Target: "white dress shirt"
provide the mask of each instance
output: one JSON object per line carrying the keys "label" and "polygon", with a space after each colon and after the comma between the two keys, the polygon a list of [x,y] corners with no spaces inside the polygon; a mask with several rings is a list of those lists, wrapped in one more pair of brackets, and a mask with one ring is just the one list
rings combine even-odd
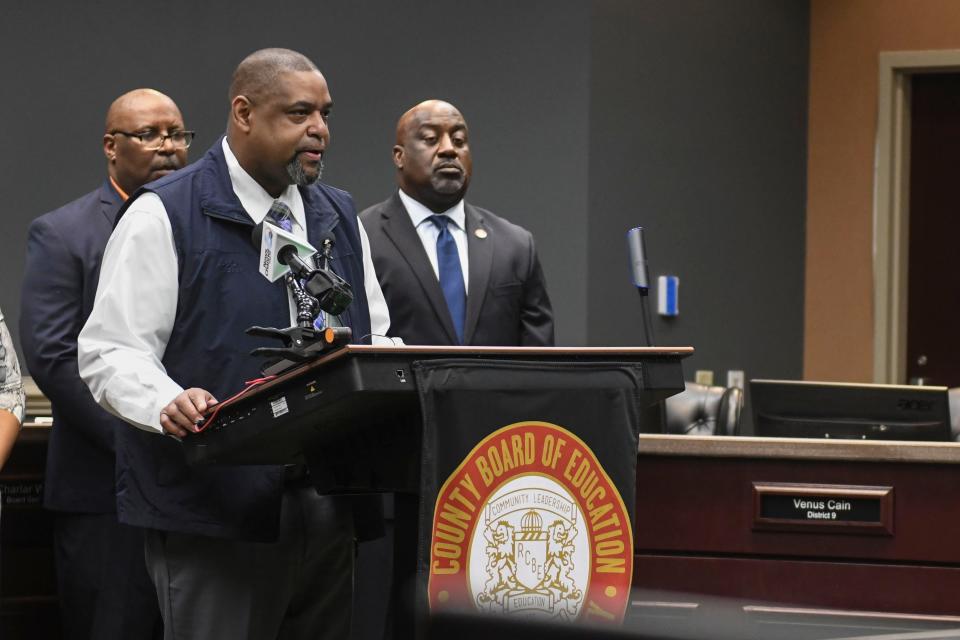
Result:
{"label": "white dress shirt", "polygon": [[[136,198],[121,219],[106,245],[94,307],[78,338],[78,359],[80,374],[98,403],[112,413],[142,429],[161,432],[160,411],[184,389],[169,377],[161,361],[173,328],[178,299],[178,262],[171,225],[160,196],[147,192]],[[254,223],[263,222],[274,200],[240,165],[224,138],[222,144],[233,190]],[[394,344],[386,335],[390,323],[388,309],[373,266],[367,234],[360,223],[359,228],[363,256],[364,278],[374,344]],[[293,232],[306,239],[306,223],[302,198],[297,187],[291,184],[278,199],[291,208],[295,221]],[[296,323],[296,309],[291,299],[291,326]]]}
{"label": "white dress shirt", "polygon": [[454,223],[446,225],[456,243],[464,281],[465,292],[469,290],[469,260],[467,250],[467,240],[464,203],[462,199],[455,205],[447,211],[437,214],[430,210],[426,206],[399,190],[399,196],[414,226],[423,245],[435,274],[439,278],[438,259],[436,245],[440,230],[428,217],[435,215],[445,215]]}

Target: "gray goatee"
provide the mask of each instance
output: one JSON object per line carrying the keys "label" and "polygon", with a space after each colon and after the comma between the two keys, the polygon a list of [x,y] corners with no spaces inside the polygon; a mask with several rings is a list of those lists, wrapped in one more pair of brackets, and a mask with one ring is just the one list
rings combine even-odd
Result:
{"label": "gray goatee", "polygon": [[297,157],[294,157],[286,168],[288,174],[293,184],[303,187],[309,186],[319,181],[322,175],[323,167],[323,158],[321,157],[316,175],[311,176],[307,174]]}

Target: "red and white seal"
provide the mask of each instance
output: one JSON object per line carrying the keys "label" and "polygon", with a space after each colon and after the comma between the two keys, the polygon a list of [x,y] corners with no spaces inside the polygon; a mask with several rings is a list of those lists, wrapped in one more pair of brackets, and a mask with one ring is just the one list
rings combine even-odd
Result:
{"label": "red and white seal", "polygon": [[428,593],[431,610],[468,610],[564,621],[621,622],[628,602],[633,563],[632,527],[623,500],[590,448],[574,434],[560,426],[543,422],[520,422],[500,429],[480,441],[440,488],[433,517]]}

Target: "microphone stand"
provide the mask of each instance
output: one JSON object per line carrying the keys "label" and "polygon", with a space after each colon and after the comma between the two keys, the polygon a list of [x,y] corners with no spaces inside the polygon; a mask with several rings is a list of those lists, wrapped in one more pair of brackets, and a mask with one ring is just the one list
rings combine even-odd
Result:
{"label": "microphone stand", "polygon": [[648,305],[649,279],[644,238],[643,227],[634,227],[627,232],[627,246],[633,284],[636,286],[641,299],[641,316],[643,324],[643,330],[644,346],[653,346],[653,335],[652,322]]}
{"label": "microphone stand", "polygon": [[[632,280],[640,296],[641,310],[641,320],[643,327],[643,344],[647,347],[653,347],[653,325],[649,308],[649,276],[647,268],[646,252],[642,227],[637,227],[628,231],[627,236],[628,253],[630,261]],[[665,402],[658,402],[641,409],[640,421],[642,432],[651,433],[666,433],[666,423]]]}
{"label": "microphone stand", "polygon": [[[648,433],[666,433],[666,403],[661,401],[641,409],[641,432]],[[637,286],[641,305],[641,322],[643,326],[643,346],[650,347],[654,346],[653,337],[652,321],[650,315],[648,300],[649,287]]]}
{"label": "microphone stand", "polygon": [[316,298],[307,293],[299,279],[293,276],[290,271],[284,276],[285,282],[292,295],[297,307],[297,326],[303,328],[312,328],[316,317],[320,310],[319,303]]}
{"label": "microphone stand", "polygon": [[352,336],[352,330],[348,327],[329,327],[318,331],[314,326],[314,321],[320,309],[320,302],[307,292],[300,279],[290,272],[284,276],[285,283],[292,295],[297,307],[297,326],[282,329],[254,326],[246,330],[247,335],[273,338],[281,341],[283,347],[260,347],[251,351],[251,355],[271,358],[261,370],[265,376],[277,375],[295,366],[315,359],[324,354],[349,342]]}
{"label": "microphone stand", "polygon": [[644,287],[637,287],[640,296],[641,308],[641,314],[643,329],[644,342],[643,346],[654,346],[653,335],[653,327],[648,300],[648,288]]}

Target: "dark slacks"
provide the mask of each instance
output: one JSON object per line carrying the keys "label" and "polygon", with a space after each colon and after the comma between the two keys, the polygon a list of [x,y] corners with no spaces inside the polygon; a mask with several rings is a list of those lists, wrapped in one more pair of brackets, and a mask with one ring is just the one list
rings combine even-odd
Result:
{"label": "dark slacks", "polygon": [[146,571],[143,548],[144,538],[142,530],[118,523],[115,514],[80,514],[57,512],[54,521],[54,543],[58,588],[65,639],[74,640],[116,638],[149,640],[162,637],[162,625],[156,593]]}
{"label": "dark slacks", "polygon": [[244,640],[348,638],[350,633],[354,546],[353,522],[348,501],[319,495],[311,487],[284,491],[279,537],[276,543],[256,543],[153,530],[146,533],[146,555],[149,572],[157,589],[165,624],[165,640]]}

